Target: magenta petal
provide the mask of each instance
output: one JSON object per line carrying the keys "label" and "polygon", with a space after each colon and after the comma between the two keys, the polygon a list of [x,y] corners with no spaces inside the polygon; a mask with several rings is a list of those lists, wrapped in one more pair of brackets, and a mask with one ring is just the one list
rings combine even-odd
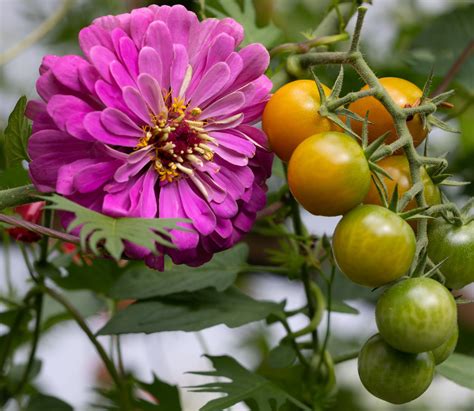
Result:
{"label": "magenta petal", "polygon": [[118,168],[114,176],[115,181],[120,182],[125,182],[142,170],[146,165],[152,161],[150,154],[151,148],[146,148],[135,152],[128,157],[127,162]]}
{"label": "magenta petal", "polygon": [[133,137],[140,138],[143,134],[143,130],[138,127],[127,115],[116,109],[112,108],[107,108],[101,112],[101,120],[104,127],[112,133],[123,136]]}
{"label": "magenta petal", "polygon": [[142,189],[140,193],[140,198],[138,202],[139,216],[143,218],[155,218],[157,215],[157,195],[155,191],[155,186],[158,178],[158,174],[156,172],[153,167],[150,167],[144,177],[143,182]]}
{"label": "magenta petal", "polygon": [[213,211],[218,217],[225,218],[232,218],[237,214],[239,209],[237,203],[231,195],[227,195],[223,202],[217,203],[212,203],[211,206]]}
{"label": "magenta petal", "polygon": [[227,149],[232,150],[243,155],[247,157],[254,157],[256,149],[254,144],[242,138],[232,130],[228,130],[224,132],[214,132],[210,135],[217,139],[219,146],[225,147]]}
{"label": "magenta petal", "polygon": [[170,30],[173,41],[176,45],[176,43],[183,45],[187,47],[188,45],[189,32],[193,23],[197,18],[195,14],[188,11],[183,5],[177,5],[172,7],[168,17],[167,23]]}
{"label": "magenta petal", "polygon": [[[160,190],[159,201],[159,218],[188,218],[184,210],[179,194],[177,184],[172,183],[164,185]],[[182,226],[190,229],[193,231],[187,232],[176,230],[171,230],[171,234],[173,235],[173,241],[180,250],[192,249],[196,247],[199,241],[199,235],[190,224],[179,224]]]}
{"label": "magenta petal", "polygon": [[94,166],[96,160],[88,158],[89,159],[81,159],[71,163],[64,165],[58,169],[58,180],[56,188],[57,192],[64,195],[68,195],[73,194],[75,190],[74,183],[74,178],[81,172],[89,167]]}
{"label": "magenta petal", "polygon": [[97,70],[100,74],[106,81],[111,82],[111,77],[109,69],[110,64],[118,58],[108,49],[102,46],[94,46],[90,51],[90,57],[91,61]]}
{"label": "magenta petal", "polygon": [[137,89],[127,86],[123,90],[123,97],[125,102],[131,111],[139,117],[146,124],[152,124],[150,118],[150,112],[143,98]]}
{"label": "magenta petal", "polygon": [[162,84],[163,70],[162,63],[159,54],[153,48],[149,47],[145,47],[140,51],[139,58],[139,69],[140,73],[145,73],[149,75],[156,80],[158,84]]}
{"label": "magenta petal", "polygon": [[90,54],[92,48],[99,45],[111,50],[113,48],[109,33],[101,27],[96,25],[92,25],[83,29],[79,32],[79,43],[81,48],[86,56],[90,59]]}
{"label": "magenta petal", "polygon": [[135,86],[135,82],[129,72],[124,67],[121,63],[117,61],[113,61],[110,65],[109,69],[111,74],[117,85],[121,88],[128,86]]}
{"label": "magenta petal", "polygon": [[92,136],[98,141],[103,143],[127,147],[135,147],[140,139],[126,136],[117,135],[104,128],[103,124],[101,120],[101,112],[92,112],[85,116],[84,121],[84,126],[88,133]]}
{"label": "magenta petal", "polygon": [[83,169],[80,173],[75,176],[74,181],[75,186],[80,193],[88,193],[96,191],[104,185],[114,174],[121,162],[116,160],[114,161],[100,162]]}
{"label": "magenta petal", "polygon": [[179,193],[184,210],[188,218],[190,218],[194,227],[202,234],[207,235],[214,231],[216,222],[215,215],[209,207],[206,201],[202,199],[202,197],[195,193],[188,183],[186,179],[180,179],[178,182],[178,187]]}
{"label": "magenta petal", "polygon": [[146,31],[149,26],[153,20],[153,14],[143,7],[142,9],[132,10],[131,14],[130,23],[130,30],[131,36],[137,48],[141,48],[143,44]]}
{"label": "magenta petal", "polygon": [[120,53],[122,61],[127,69],[131,77],[135,79],[138,75],[138,52],[132,40],[128,37],[124,37],[119,40]]}
{"label": "magenta petal", "polygon": [[187,52],[185,47],[179,44],[175,44],[173,47],[174,53],[174,57],[170,72],[170,84],[172,93],[175,98],[179,97],[179,93],[185,76],[188,65],[188,57]]}
{"label": "magenta petal", "polygon": [[158,52],[162,63],[163,71],[163,76],[160,83],[163,88],[169,88],[169,72],[165,69],[171,67],[173,59],[173,49],[169,46],[172,44],[171,35],[166,24],[161,21],[155,21],[149,26],[146,34],[145,45],[152,47]]}
{"label": "magenta petal", "polygon": [[141,93],[146,102],[149,106],[154,114],[157,114],[165,111],[165,103],[161,92],[159,83],[149,74],[140,74],[137,82]]}
{"label": "magenta petal", "polygon": [[196,89],[193,94],[191,98],[192,104],[194,107],[199,106],[204,103],[211,98],[221,90],[226,84],[230,74],[230,70],[226,63],[221,62],[216,64],[204,75]]}
{"label": "magenta petal", "polygon": [[84,59],[78,56],[71,55],[59,58],[55,64],[51,68],[53,74],[60,83],[72,90],[79,92],[83,90],[82,84],[80,81],[78,72],[80,68],[89,65]]}
{"label": "magenta petal", "polygon": [[77,114],[82,114],[83,117],[88,113],[92,112],[93,110],[89,105],[82,100],[74,96],[66,95],[54,95],[48,103],[47,108],[49,115],[53,118],[59,129],[64,131],[66,128],[66,124],[70,117]]}
{"label": "magenta petal", "polygon": [[245,99],[243,93],[238,92],[234,92],[218,100],[211,104],[203,110],[201,114],[201,118],[206,119],[211,118],[218,118],[222,116],[228,117],[237,111],[242,108],[245,103]]}
{"label": "magenta petal", "polygon": [[229,163],[234,165],[241,166],[246,166],[248,163],[248,159],[245,155],[233,150],[227,148],[222,146],[217,146],[214,150],[217,155]]}
{"label": "magenta petal", "polygon": [[255,43],[247,46],[240,50],[239,54],[243,60],[245,69],[240,74],[233,85],[233,89],[237,89],[243,85],[258,78],[264,73],[268,66],[270,57],[267,50],[263,45]]}
{"label": "magenta petal", "polygon": [[206,64],[206,68],[209,68],[221,61],[225,61],[230,54],[234,51],[235,43],[234,39],[226,33],[220,33],[213,41],[213,43],[209,49]]}

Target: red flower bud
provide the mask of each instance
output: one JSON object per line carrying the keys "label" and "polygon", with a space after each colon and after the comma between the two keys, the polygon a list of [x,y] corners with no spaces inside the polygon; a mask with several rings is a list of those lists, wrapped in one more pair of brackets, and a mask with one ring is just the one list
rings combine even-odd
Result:
{"label": "red flower bud", "polygon": [[[16,207],[14,211],[22,217],[25,221],[37,224],[39,223],[41,218],[43,209],[45,202],[34,202],[36,203],[27,204]],[[16,227],[6,230],[9,234],[14,240],[23,242],[28,243],[32,243],[38,241],[41,237],[41,235],[21,227]]]}

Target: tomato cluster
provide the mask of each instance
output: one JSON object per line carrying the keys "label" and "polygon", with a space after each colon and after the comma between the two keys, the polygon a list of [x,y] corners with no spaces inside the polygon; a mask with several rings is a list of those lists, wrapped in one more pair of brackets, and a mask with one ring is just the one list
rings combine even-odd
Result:
{"label": "tomato cluster", "polygon": [[[397,213],[384,206],[380,191],[375,184],[364,149],[358,141],[319,114],[320,98],[315,81],[299,80],[287,84],[274,94],[267,105],[263,117],[263,126],[273,150],[284,162],[288,162],[288,183],[290,191],[299,203],[312,214],[324,216],[343,215],[335,230],[333,238],[333,252],[337,265],[346,276],[356,283],[371,287],[390,285],[377,303],[376,318],[379,333],[369,339],[360,351],[358,366],[361,381],[368,391],[380,398],[393,403],[404,403],[419,397],[429,386],[433,378],[435,365],[441,363],[454,351],[458,336],[456,303],[451,293],[445,286],[431,278],[414,277],[403,279],[412,265],[416,251],[415,229]],[[448,287],[458,288],[474,281],[474,221],[458,228],[444,221],[436,221],[429,226],[429,254],[435,263],[448,259],[453,262],[443,270]],[[364,118],[368,112],[368,142],[373,141],[388,131],[388,143],[396,140],[397,136],[392,117],[375,97],[365,97],[351,104],[349,110]],[[377,164],[387,177],[380,176],[387,190],[388,198],[392,198],[397,191],[400,199],[412,186],[409,164],[405,156],[398,152],[394,155],[380,160]],[[419,105],[422,92],[417,86],[403,79],[383,78],[379,81],[391,97],[401,108]],[[426,171],[422,170],[423,193],[428,206],[441,203],[441,193]],[[416,147],[426,138],[427,131],[419,114],[406,121]],[[360,135],[362,126],[359,121],[351,121],[351,129]],[[414,200],[405,207],[405,211],[417,207]],[[324,94],[329,95],[331,91],[323,85]]]}

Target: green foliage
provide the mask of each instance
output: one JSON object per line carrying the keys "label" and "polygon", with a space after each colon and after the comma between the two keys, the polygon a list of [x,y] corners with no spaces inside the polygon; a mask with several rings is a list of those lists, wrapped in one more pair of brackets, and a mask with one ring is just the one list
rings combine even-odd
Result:
{"label": "green foliage", "polygon": [[296,359],[296,353],[294,349],[290,346],[288,342],[283,341],[269,352],[267,361],[269,366],[274,369],[287,368],[293,365]]}
{"label": "green foliage", "polygon": [[213,289],[206,289],[191,293],[181,293],[138,302],[117,313],[98,333],[102,335],[130,333],[151,333],[165,331],[199,331],[220,324],[224,324],[231,328],[238,327],[248,323],[264,319],[271,314],[282,310],[282,306],[273,302],[255,300],[242,293],[235,288],[231,288],[221,293]]}
{"label": "green foliage", "polygon": [[166,246],[174,248],[173,244],[165,238],[171,236],[167,230],[173,229],[185,231],[187,230],[177,224],[190,221],[183,219],[155,219],[133,218],[113,218],[85,208],[65,198],[58,195],[43,197],[47,201],[53,203],[47,207],[52,209],[66,211],[75,214],[74,219],[69,223],[68,230],[71,231],[80,226],[80,231],[81,245],[84,250],[89,249],[96,254],[100,256],[99,243],[116,261],[121,258],[124,248],[123,241],[128,241],[145,248],[156,254],[156,243]]}
{"label": "green foliage", "polygon": [[[437,17],[426,25],[419,35],[415,38],[412,44],[410,53],[407,57],[408,61],[413,69],[421,73],[428,74],[433,67],[437,76],[444,76],[457,58],[459,57],[468,44],[474,37],[474,27],[472,23],[474,19],[474,5],[471,4],[464,7],[455,8],[455,9]],[[470,91],[474,91],[474,58],[469,58],[462,66],[456,77],[456,81],[461,84]]]}
{"label": "green foliage", "polygon": [[5,158],[7,166],[12,166],[22,162],[22,160],[26,160],[29,158],[27,152],[27,145],[28,139],[31,133],[31,127],[29,121],[25,116],[25,111],[27,100],[25,96],[22,96],[18,101],[15,106],[9,117],[7,126],[4,132]]}
{"label": "green foliage", "polygon": [[214,255],[211,261],[199,267],[193,268],[175,265],[163,272],[149,269],[142,266],[133,266],[126,270],[111,290],[112,297],[118,299],[132,298],[137,299],[142,299],[159,296],[163,296],[181,292],[191,292],[213,286],[217,291],[222,291],[230,287],[235,281],[238,273],[245,266],[248,254],[248,249],[246,245],[240,244],[233,248]]}
{"label": "green foliage", "polygon": [[30,179],[29,178],[28,173],[25,169],[21,164],[16,164],[11,166],[10,166],[5,170],[0,170],[0,190],[18,187],[24,185],[28,184]]}
{"label": "green foliage", "polygon": [[41,394],[37,394],[31,398],[26,408],[26,411],[73,411],[73,407],[68,404],[62,400],[58,398],[47,395]]}
{"label": "green foliage", "polygon": [[463,354],[454,353],[444,362],[436,367],[437,368],[437,372],[446,378],[464,387],[474,390],[474,358]]}
{"label": "green foliage", "polygon": [[355,315],[359,314],[359,311],[355,308],[343,301],[331,301],[330,311],[333,312],[348,314],[355,314]]}
{"label": "green foliage", "polygon": [[218,18],[222,18],[231,17],[244,26],[245,36],[242,46],[243,46],[253,43],[260,43],[268,48],[274,45],[280,36],[282,34],[277,27],[270,21],[268,25],[261,28],[257,26],[256,12],[251,0],[244,0],[243,7],[242,9],[236,0],[228,0],[224,1],[220,0],[218,3],[220,7],[223,11],[209,5],[206,7],[208,11]]}
{"label": "green foliage", "polygon": [[263,377],[251,372],[243,367],[233,358],[226,356],[214,357],[208,356],[216,371],[204,372],[193,372],[193,374],[202,375],[212,377],[223,377],[231,379],[232,383],[217,381],[194,387],[192,391],[197,392],[226,393],[225,397],[212,400],[200,409],[200,411],[222,411],[222,410],[245,401],[255,405],[259,411],[277,411],[288,402],[299,407],[300,410],[310,411],[311,409],[296,399],[279,387]]}

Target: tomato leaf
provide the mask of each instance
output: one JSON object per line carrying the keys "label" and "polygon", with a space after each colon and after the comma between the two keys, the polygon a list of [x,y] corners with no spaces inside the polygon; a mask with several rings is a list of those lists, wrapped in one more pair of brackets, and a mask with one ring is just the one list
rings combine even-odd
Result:
{"label": "tomato leaf", "polygon": [[133,333],[152,333],[166,331],[199,331],[220,324],[224,324],[231,328],[239,327],[245,324],[265,319],[272,313],[280,312],[283,308],[281,304],[273,302],[255,300],[235,288],[231,288],[221,293],[209,288],[192,293],[181,293],[138,302],[117,313],[98,333],[102,335]]}
{"label": "tomato leaf", "polygon": [[31,131],[31,127],[29,121],[25,116],[25,111],[27,100],[25,96],[22,96],[16,104],[8,119],[8,123],[4,133],[5,156],[7,165],[7,167],[15,165],[19,163],[23,160],[28,160],[29,158],[27,152],[27,144]]}
{"label": "tomato leaf", "polygon": [[30,398],[26,411],[46,411],[44,410],[53,411],[73,411],[73,407],[62,400],[58,398],[47,395],[41,394],[36,394]]}
{"label": "tomato leaf", "polygon": [[234,359],[230,357],[226,356],[215,357],[207,356],[212,363],[215,369],[214,371],[191,372],[191,374],[202,375],[212,377],[224,377],[233,381],[227,382],[216,381],[198,386],[192,387],[192,392],[202,392],[223,393],[228,394],[224,397],[212,400],[202,407],[199,411],[221,411],[227,408],[245,401],[252,401],[260,411],[266,411],[279,410],[285,403],[290,403],[298,407],[299,410],[310,411],[310,408],[305,405],[282,389],[265,378],[249,371]]}
{"label": "tomato leaf", "polygon": [[331,301],[330,311],[333,312],[348,314],[355,314],[355,315],[359,314],[359,311],[355,308],[343,301]]}
{"label": "tomato leaf", "polygon": [[223,291],[228,288],[235,282],[237,275],[244,266],[248,255],[248,247],[244,244],[240,244],[230,249],[216,254],[208,263],[196,268],[175,265],[161,273],[142,266],[128,268],[111,290],[111,297],[118,299],[124,299],[128,298],[141,299],[168,295],[180,292],[191,292],[213,286],[217,291]]}
{"label": "tomato leaf", "polygon": [[474,358],[463,354],[454,353],[444,362],[436,367],[439,374],[461,386],[474,390]]}
{"label": "tomato leaf", "polygon": [[288,342],[282,341],[281,343],[272,349],[268,355],[268,363],[270,367],[276,369],[287,368],[292,366],[296,359],[296,353],[294,349],[290,346]]}
{"label": "tomato leaf", "polygon": [[157,252],[156,243],[169,247],[176,247],[167,238],[171,237],[168,230],[172,229],[185,231],[189,231],[177,224],[191,221],[184,219],[157,219],[135,218],[113,218],[88,209],[59,195],[41,197],[51,203],[47,208],[66,211],[76,214],[68,226],[68,232],[80,227],[81,246],[84,250],[89,249],[96,255],[102,255],[98,247],[99,242],[116,261],[121,258],[124,248],[123,241],[128,241],[145,248],[153,253]]}

